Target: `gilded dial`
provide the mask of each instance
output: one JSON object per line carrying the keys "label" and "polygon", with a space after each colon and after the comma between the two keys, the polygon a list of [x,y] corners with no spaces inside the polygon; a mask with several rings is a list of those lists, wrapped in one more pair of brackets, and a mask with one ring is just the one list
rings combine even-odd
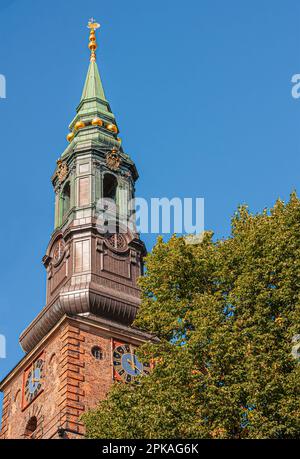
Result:
{"label": "gilded dial", "polygon": [[143,375],[149,375],[150,371],[150,364],[140,362],[133,349],[129,344],[123,344],[125,345],[120,345],[115,348],[113,354],[113,362],[114,368],[117,374],[121,377],[123,381],[129,383],[135,380],[136,377]]}
{"label": "gilded dial", "polygon": [[56,244],[53,251],[53,258],[55,263],[58,263],[62,258],[64,254],[65,246],[65,244],[63,240],[61,238]]}

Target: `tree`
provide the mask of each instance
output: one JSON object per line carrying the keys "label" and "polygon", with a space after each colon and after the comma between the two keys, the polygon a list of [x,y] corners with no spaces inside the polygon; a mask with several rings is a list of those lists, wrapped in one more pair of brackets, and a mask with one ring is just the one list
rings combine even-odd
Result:
{"label": "tree", "polygon": [[83,416],[89,438],[300,438],[300,366],[292,353],[293,337],[300,333],[300,202],[294,192],[286,205],[279,200],[272,209],[256,215],[251,214],[245,206],[239,208],[232,220],[232,234],[228,239],[214,242],[212,233],[206,233],[200,245],[187,244],[184,239],[174,236],[165,244],[160,237],[153,251],[146,257],[147,272],[140,282],[142,293],[142,305],[134,325],[151,332],[160,338],[159,344],[146,343],[138,352],[140,357],[147,360],[154,359],[155,365],[149,377],[141,377],[138,384],[127,385],[115,383],[106,400],[101,402],[97,409]]}

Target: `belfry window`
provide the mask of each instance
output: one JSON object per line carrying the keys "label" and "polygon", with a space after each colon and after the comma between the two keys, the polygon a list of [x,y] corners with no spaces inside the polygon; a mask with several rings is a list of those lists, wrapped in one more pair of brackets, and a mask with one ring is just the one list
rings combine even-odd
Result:
{"label": "belfry window", "polygon": [[32,416],[27,423],[25,431],[25,438],[32,438],[34,437],[34,433],[37,429],[37,420],[36,416]]}
{"label": "belfry window", "polygon": [[62,194],[62,199],[63,215],[64,215],[69,211],[70,207],[70,201],[71,193],[70,184],[69,182],[64,186]]}
{"label": "belfry window", "polygon": [[110,174],[106,174],[104,175],[103,186],[103,196],[104,198],[108,198],[113,200],[116,201],[116,197],[117,187],[118,184],[117,179],[114,175]]}

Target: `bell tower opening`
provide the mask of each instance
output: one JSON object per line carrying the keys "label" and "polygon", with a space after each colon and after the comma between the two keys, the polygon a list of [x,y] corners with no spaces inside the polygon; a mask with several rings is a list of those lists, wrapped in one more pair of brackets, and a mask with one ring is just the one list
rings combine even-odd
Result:
{"label": "bell tower opening", "polygon": [[33,438],[34,434],[34,433],[37,429],[37,420],[36,416],[32,416],[27,423],[24,436],[26,437],[24,438],[30,439],[28,438]]}
{"label": "bell tower opening", "polygon": [[103,196],[104,198],[108,198],[114,200],[116,203],[117,189],[118,184],[117,179],[114,175],[107,173],[104,175],[103,186]]}
{"label": "bell tower opening", "polygon": [[[43,258],[47,285],[46,303],[36,317],[20,335],[20,343],[26,355],[0,384],[0,390],[4,395],[0,438],[46,439],[55,438],[81,438],[85,436],[85,427],[81,418],[84,412],[97,406],[100,400],[105,399],[114,381],[129,383],[142,373],[143,363],[139,364],[134,353],[136,346],[153,338],[148,334],[132,326],[141,302],[138,281],[143,272],[143,260],[147,250],[133,224],[128,225],[138,172],[134,162],[123,149],[115,117],[105,96],[96,60],[96,44],[95,30],[100,26],[92,20],[89,24],[91,57],[83,93],[74,118],[69,126],[70,133],[66,136],[69,143],[61,155],[51,179],[55,195],[55,227]],[[128,361],[117,359],[124,353],[129,354]],[[14,399],[11,395],[21,393]]]}
{"label": "bell tower opening", "polygon": [[63,217],[65,216],[70,209],[70,205],[71,191],[70,184],[71,183],[67,182],[64,187],[62,193],[62,211]]}

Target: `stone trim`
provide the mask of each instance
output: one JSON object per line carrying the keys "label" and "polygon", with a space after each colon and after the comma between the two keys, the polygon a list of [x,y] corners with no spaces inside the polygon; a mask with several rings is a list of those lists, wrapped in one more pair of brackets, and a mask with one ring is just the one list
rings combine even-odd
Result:
{"label": "stone trim", "polygon": [[84,435],[84,428],[83,424],[79,419],[85,409],[84,398],[85,393],[82,388],[82,384],[85,380],[84,373],[85,364],[84,359],[84,351],[81,344],[85,342],[85,338],[79,329],[67,323],[62,328],[60,335],[61,351],[60,364],[60,371],[59,375],[60,381],[59,391],[60,397],[60,401],[58,406],[61,413],[61,427],[66,432],[70,431],[74,434],[78,434],[80,436]]}

